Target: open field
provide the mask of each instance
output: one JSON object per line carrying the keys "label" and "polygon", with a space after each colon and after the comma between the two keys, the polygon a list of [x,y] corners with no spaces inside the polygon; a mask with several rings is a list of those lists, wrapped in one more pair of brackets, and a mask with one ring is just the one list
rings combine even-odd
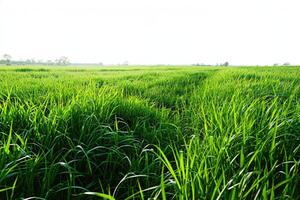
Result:
{"label": "open field", "polygon": [[132,67],[106,68],[42,67],[0,67],[0,199],[68,199],[197,199],[300,199],[300,68],[296,67],[243,67],[239,68],[213,67]]}

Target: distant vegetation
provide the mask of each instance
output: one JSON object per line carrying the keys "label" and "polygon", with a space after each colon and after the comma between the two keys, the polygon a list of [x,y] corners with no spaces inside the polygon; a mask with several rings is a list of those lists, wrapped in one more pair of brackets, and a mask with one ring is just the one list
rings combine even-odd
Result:
{"label": "distant vegetation", "polygon": [[299,173],[300,155],[300,67],[245,67],[241,68],[221,67],[150,67],[136,68],[132,67],[112,68],[66,68],[1,66],[0,74],[0,199],[164,199],[192,200],[197,199],[300,199],[300,178]]}
{"label": "distant vegetation", "polygon": [[54,61],[50,60],[45,61],[32,59],[20,60],[13,60],[11,55],[7,54],[4,54],[0,60],[0,64],[5,65],[41,65],[69,65],[70,63],[70,62],[69,58],[65,56],[61,56],[61,57],[55,60]]}

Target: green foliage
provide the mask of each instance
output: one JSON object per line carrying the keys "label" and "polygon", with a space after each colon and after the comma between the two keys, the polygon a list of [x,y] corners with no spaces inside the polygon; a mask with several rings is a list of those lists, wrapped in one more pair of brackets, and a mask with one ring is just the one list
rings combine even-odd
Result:
{"label": "green foliage", "polygon": [[246,67],[239,68],[191,67],[121,67],[117,68],[33,67],[15,67],[0,68],[0,199],[157,199],[299,199],[300,178],[299,174],[300,154],[300,67],[266,67],[262,68]]}

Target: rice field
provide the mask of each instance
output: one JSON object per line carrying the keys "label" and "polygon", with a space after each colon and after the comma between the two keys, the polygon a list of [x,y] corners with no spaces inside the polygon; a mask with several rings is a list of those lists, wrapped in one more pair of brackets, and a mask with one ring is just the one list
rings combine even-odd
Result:
{"label": "rice field", "polygon": [[300,67],[200,67],[178,66],[130,67],[33,67],[1,66],[0,71],[0,199],[109,199],[160,199],[164,200],[223,199],[300,199]]}

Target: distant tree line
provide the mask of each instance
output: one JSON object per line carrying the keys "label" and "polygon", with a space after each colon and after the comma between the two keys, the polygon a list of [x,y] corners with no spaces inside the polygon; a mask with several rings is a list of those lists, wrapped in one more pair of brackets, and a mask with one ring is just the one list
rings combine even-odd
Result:
{"label": "distant tree line", "polygon": [[[7,54],[3,54],[2,57],[1,59],[0,57],[0,65],[46,65],[62,65],[62,66],[66,65],[70,65],[71,63],[69,58],[65,56],[62,56],[57,59],[53,60],[47,60],[47,61],[31,59],[21,60],[13,60],[11,55]],[[216,65],[212,65],[201,63],[196,63],[191,65],[194,66],[229,66],[229,62],[225,61],[227,62],[221,63],[217,63]],[[282,64],[276,63],[274,63],[273,66],[290,66],[290,62],[286,62]],[[95,64],[89,63],[84,63],[84,65],[97,65],[101,66],[105,65],[101,62],[97,63],[93,63]],[[129,65],[129,61],[125,61],[121,64],[120,62],[118,65],[127,66]],[[81,65],[83,63],[78,63],[78,65]],[[71,64],[75,64],[76,66],[76,62]]]}
{"label": "distant tree line", "polygon": [[192,64],[192,66],[213,66],[208,64],[202,63],[194,63],[196,64]]}
{"label": "distant tree line", "polygon": [[191,64],[194,66],[229,66],[229,62],[224,62],[226,63],[215,64],[217,65],[212,65],[201,63]]}
{"label": "distant tree line", "polygon": [[65,56],[61,56],[61,57],[53,61],[51,60],[47,60],[47,61],[31,59],[21,60],[13,60],[11,55],[7,54],[4,54],[0,60],[0,64],[5,65],[41,65],[69,65],[70,63],[70,62],[69,58]]}
{"label": "distant tree line", "polygon": [[[288,62],[286,62],[281,65],[285,66],[290,66],[290,63]],[[276,63],[272,66],[280,66],[280,64],[278,63]]]}

